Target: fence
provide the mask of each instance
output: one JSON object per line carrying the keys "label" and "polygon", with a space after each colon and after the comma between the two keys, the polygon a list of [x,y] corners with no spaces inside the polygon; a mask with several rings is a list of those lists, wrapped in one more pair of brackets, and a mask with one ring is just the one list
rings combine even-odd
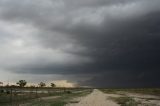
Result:
{"label": "fence", "polygon": [[53,88],[45,88],[31,87],[33,88],[29,87],[27,88],[13,87],[0,87],[0,106],[19,106],[19,104],[22,104],[26,102],[27,101],[37,99],[41,99],[43,97],[51,96],[55,96],[55,95],[57,96],[62,94],[63,92],[64,94],[65,89]]}

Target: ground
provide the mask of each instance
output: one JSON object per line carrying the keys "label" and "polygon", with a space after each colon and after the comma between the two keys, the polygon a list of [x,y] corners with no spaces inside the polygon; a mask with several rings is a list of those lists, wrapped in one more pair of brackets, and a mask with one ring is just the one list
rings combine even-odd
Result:
{"label": "ground", "polygon": [[[14,90],[12,93],[6,94],[6,92],[1,92],[0,97],[0,106],[160,106],[160,89],[83,89],[49,89],[43,88],[45,89],[38,89],[35,93],[35,89],[30,89],[22,88],[18,90],[15,92]],[[12,101],[12,102],[9,101],[13,100]],[[9,88],[8,89],[10,92]]]}
{"label": "ground", "polygon": [[72,104],[74,103],[70,104],[65,105],[67,106],[120,106],[118,104],[107,98],[109,97],[109,96],[100,91],[96,89],[94,90],[93,91],[93,92],[85,97],[81,98],[79,103]]}
{"label": "ground", "polygon": [[[143,90],[140,92],[140,90],[138,90],[139,93],[138,93],[134,90],[135,91],[129,90],[111,90],[105,89],[107,90],[102,90],[94,89],[93,92],[85,97],[79,98],[77,98],[78,103],[72,103],[65,105],[68,106],[160,106],[160,100],[159,91],[155,96],[155,93],[154,92],[150,92],[148,91],[149,94],[147,94],[147,91]],[[77,99],[73,100],[76,101],[76,100]]]}

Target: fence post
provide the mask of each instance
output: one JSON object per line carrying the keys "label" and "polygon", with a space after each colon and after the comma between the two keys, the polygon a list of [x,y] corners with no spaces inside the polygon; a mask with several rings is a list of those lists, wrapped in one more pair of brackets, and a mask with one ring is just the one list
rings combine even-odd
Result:
{"label": "fence post", "polygon": [[36,89],[36,99],[38,97],[37,92],[37,86]]}
{"label": "fence post", "polygon": [[10,98],[11,106],[12,106],[13,99],[12,96],[12,87],[11,89],[10,92],[11,90],[10,94]]}

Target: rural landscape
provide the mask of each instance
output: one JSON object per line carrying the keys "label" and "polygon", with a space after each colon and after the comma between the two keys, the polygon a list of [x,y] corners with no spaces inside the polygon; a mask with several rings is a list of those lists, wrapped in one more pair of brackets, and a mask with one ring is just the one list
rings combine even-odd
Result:
{"label": "rural landscape", "polygon": [[0,0],[0,106],[160,106],[160,0]]}
{"label": "rural landscape", "polygon": [[55,83],[51,83],[50,87],[46,87],[45,83],[44,82],[40,82],[37,87],[35,86],[25,87],[27,83],[25,80],[19,80],[16,85],[12,86],[14,85],[8,86],[10,85],[4,86],[0,86],[0,106],[160,106],[160,89],[156,88],[152,88],[130,89],[121,89],[93,88],[83,88],[85,87],[70,88],[60,87],[62,88],[56,87]]}

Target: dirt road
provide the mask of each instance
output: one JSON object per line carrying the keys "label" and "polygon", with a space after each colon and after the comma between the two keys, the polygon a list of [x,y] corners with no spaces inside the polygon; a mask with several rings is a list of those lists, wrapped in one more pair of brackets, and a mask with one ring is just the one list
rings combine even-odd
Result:
{"label": "dirt road", "polygon": [[80,98],[80,102],[78,103],[74,103],[66,105],[67,106],[119,106],[119,105],[109,99],[110,96],[107,95],[100,91],[96,89],[94,90],[93,91],[93,92],[87,96],[82,98]]}

